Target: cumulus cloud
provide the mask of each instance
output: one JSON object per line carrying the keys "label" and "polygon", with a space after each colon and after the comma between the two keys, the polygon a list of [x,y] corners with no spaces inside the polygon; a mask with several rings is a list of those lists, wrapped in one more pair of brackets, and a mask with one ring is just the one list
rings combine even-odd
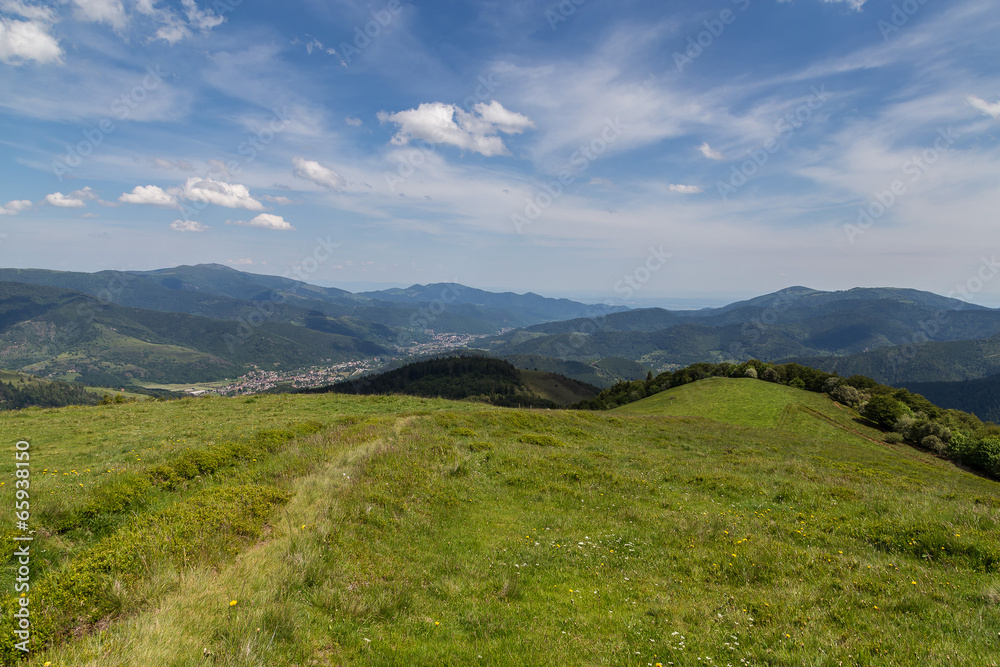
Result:
{"label": "cumulus cloud", "polygon": [[170,224],[170,228],[175,231],[182,232],[203,232],[210,228],[209,227],[199,222],[190,220],[176,220]]}
{"label": "cumulus cloud", "polygon": [[1000,101],[994,103],[990,103],[980,98],[973,96],[969,96],[967,99],[968,103],[974,108],[994,118],[1000,118]]}
{"label": "cumulus cloud", "polygon": [[178,200],[176,196],[166,192],[158,186],[152,185],[147,186],[136,186],[131,193],[126,193],[121,195],[118,200],[125,203],[138,204],[145,204],[166,207],[178,207]]}
{"label": "cumulus cloud", "polygon": [[382,123],[391,122],[399,126],[399,130],[390,142],[395,145],[406,145],[416,138],[430,143],[452,145],[464,150],[476,152],[488,157],[510,154],[498,133],[519,134],[535,125],[527,116],[505,109],[497,100],[475,105],[470,113],[455,105],[437,102],[420,104],[418,108],[393,113],[381,112],[377,116]]}
{"label": "cumulus cloud", "polygon": [[701,188],[695,185],[675,184],[669,184],[669,191],[671,192],[683,194],[697,194],[704,192]]}
{"label": "cumulus cloud", "polygon": [[710,145],[706,142],[699,146],[699,149],[703,156],[709,159],[714,160],[723,160],[724,156],[722,153],[712,149]]}
{"label": "cumulus cloud", "polygon": [[261,202],[251,197],[246,186],[219,181],[208,178],[204,179],[196,177],[188,178],[178,194],[191,201],[209,203],[230,208],[240,208],[248,210],[263,210],[264,206]]}
{"label": "cumulus cloud", "polygon": [[294,203],[292,199],[283,196],[279,196],[263,195],[262,198],[268,201],[281,205],[288,205]]}
{"label": "cumulus cloud", "polygon": [[333,190],[342,188],[346,184],[346,180],[339,174],[332,169],[318,162],[304,159],[300,157],[293,157],[294,175],[299,178],[310,181],[323,187]]}
{"label": "cumulus cloud", "polygon": [[345,117],[345,123],[351,126],[357,127],[362,126],[363,122],[360,118],[354,117],[349,115]]}
{"label": "cumulus cloud", "polygon": [[31,202],[28,200],[13,200],[0,207],[0,215],[15,215],[22,211],[31,207]]}
{"label": "cumulus cloud", "polygon": [[248,221],[227,221],[226,224],[254,227],[258,228],[284,231],[296,229],[291,224],[284,220],[281,216],[263,213]]}
{"label": "cumulus cloud", "polygon": [[49,32],[48,14],[42,14],[39,18],[23,21],[5,18],[0,18],[0,60],[7,64],[18,65],[31,60],[44,64],[61,62],[63,52],[58,42]]}

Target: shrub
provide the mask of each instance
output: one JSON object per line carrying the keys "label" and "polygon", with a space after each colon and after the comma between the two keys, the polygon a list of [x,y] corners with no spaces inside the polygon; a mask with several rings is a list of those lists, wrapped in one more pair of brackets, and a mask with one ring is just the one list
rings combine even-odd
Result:
{"label": "shrub", "polygon": [[901,444],[904,440],[903,436],[899,433],[895,432],[888,432],[884,437],[884,442],[891,444]]}
{"label": "shrub", "polygon": [[867,395],[852,386],[845,384],[839,384],[831,393],[831,397],[844,404],[852,407],[856,407],[867,399]]}
{"label": "shrub", "polygon": [[884,428],[892,428],[899,420],[905,412],[903,405],[896,399],[886,395],[875,395],[867,402],[862,413],[864,417]]}
{"label": "shrub", "polygon": [[939,455],[943,454],[946,450],[947,446],[940,438],[934,435],[928,435],[921,440],[921,444],[923,447],[932,451]]}

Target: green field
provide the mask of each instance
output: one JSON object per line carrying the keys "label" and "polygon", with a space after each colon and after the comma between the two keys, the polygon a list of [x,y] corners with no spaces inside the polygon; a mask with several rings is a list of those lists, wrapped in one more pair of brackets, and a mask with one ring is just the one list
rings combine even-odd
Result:
{"label": "green field", "polygon": [[[817,394],[752,380],[712,379],[689,384],[610,412],[500,409],[469,402],[328,394],[195,399],[50,410],[32,409],[1,415],[8,442],[0,495],[13,506],[14,441],[31,440],[33,556],[31,608],[37,639],[48,638],[29,655],[30,665],[552,665],[1000,665],[1000,484],[964,472],[923,452],[883,443],[848,412]],[[12,608],[13,559],[0,580],[4,611]],[[12,662],[9,613],[0,632],[0,662]]]}

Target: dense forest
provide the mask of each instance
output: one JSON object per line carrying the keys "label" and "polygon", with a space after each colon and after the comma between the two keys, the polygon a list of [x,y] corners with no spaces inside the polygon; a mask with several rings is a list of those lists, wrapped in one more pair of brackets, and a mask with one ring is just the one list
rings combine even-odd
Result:
{"label": "dense forest", "polygon": [[428,397],[436,397],[456,400],[469,399],[506,407],[525,407],[548,408],[557,407],[552,401],[533,394],[524,383],[520,371],[507,361],[478,355],[464,355],[425,360],[383,373],[322,387],[302,389],[299,393],[339,393],[367,395],[396,393]]}

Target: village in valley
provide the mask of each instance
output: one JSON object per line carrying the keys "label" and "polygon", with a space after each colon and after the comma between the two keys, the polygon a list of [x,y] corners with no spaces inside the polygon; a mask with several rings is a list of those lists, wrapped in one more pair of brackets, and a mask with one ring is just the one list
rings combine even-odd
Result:
{"label": "village in valley", "polygon": [[347,380],[383,369],[400,360],[417,356],[438,354],[467,347],[487,336],[479,334],[437,333],[427,330],[430,340],[404,347],[397,347],[397,354],[369,358],[287,371],[257,369],[217,388],[193,387],[184,392],[191,395],[209,395],[214,394],[226,396],[248,395],[265,392],[278,387],[297,389],[327,385]]}

